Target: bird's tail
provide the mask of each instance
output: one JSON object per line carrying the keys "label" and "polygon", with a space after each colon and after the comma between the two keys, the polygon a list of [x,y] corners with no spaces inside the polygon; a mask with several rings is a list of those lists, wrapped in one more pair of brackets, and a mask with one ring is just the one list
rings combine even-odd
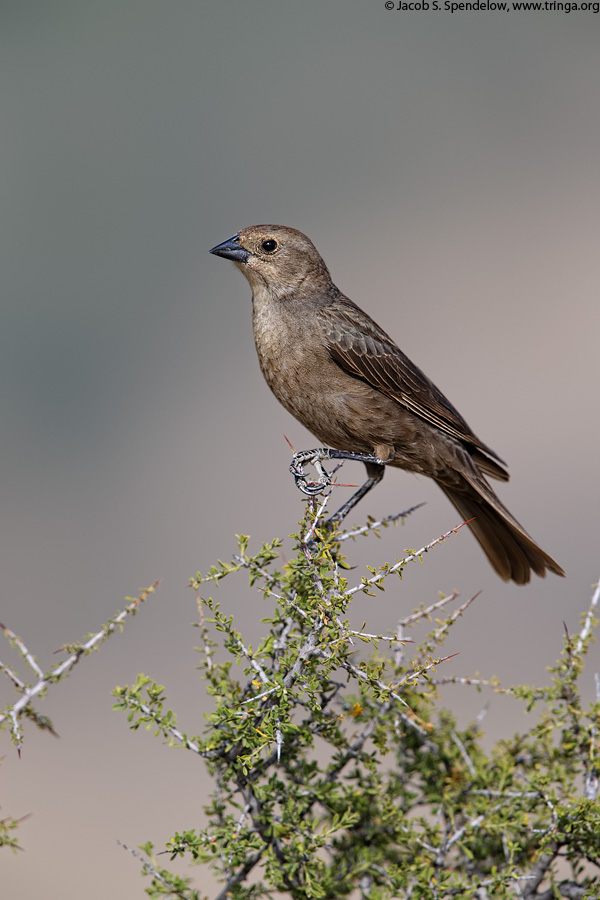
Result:
{"label": "bird's tail", "polygon": [[546,569],[560,576],[565,576],[563,569],[546,553],[540,548],[504,506],[488,484],[481,477],[476,480],[465,478],[460,488],[456,485],[450,486],[437,482],[465,521],[470,520],[469,526],[492,566],[503,580],[512,580],[519,585],[530,581],[531,569],[538,576],[545,577]]}

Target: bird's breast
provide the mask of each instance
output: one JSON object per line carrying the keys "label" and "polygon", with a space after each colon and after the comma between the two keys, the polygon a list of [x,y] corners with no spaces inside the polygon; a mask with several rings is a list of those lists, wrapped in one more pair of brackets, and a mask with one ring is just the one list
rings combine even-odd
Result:
{"label": "bird's breast", "polygon": [[301,321],[282,310],[255,306],[253,321],[255,342],[261,370],[269,386],[279,401],[293,414],[300,418],[307,392],[311,393],[310,385],[320,378],[327,366],[332,364],[325,346],[308,319]]}
{"label": "bird's breast", "polygon": [[[392,402],[342,371],[332,359],[318,317],[309,310],[291,310],[255,303],[253,321],[255,342],[261,369],[267,383],[281,404],[322,442],[338,448],[368,453],[372,452],[375,443],[380,443],[380,427],[369,427],[371,417],[380,418],[380,404],[393,406]],[[377,432],[377,441],[365,437],[365,424],[367,433]]]}

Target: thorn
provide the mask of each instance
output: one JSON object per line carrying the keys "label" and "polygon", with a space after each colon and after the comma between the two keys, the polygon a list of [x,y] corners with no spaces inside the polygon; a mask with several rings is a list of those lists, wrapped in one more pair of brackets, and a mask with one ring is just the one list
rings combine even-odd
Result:
{"label": "thorn", "polygon": [[450,530],[454,533],[457,534],[458,530],[473,521],[477,517],[473,517],[467,520],[466,520],[455,528]]}

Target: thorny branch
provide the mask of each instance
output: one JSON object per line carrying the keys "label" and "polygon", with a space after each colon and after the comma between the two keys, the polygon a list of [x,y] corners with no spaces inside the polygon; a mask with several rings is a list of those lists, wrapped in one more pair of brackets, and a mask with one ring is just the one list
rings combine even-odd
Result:
{"label": "thorny branch", "polygon": [[585,619],[584,624],[581,630],[575,650],[575,653],[579,654],[583,648],[584,642],[590,634],[593,620],[596,608],[600,602],[600,581],[599,581],[592,596],[588,610]]}
{"label": "thorny branch", "polygon": [[155,879],[168,889],[169,893],[181,900],[189,900],[190,895],[180,891],[169,881],[163,876],[147,857],[143,856],[140,852],[130,847],[117,838],[117,844],[131,854],[143,864],[143,872],[149,874]]}
{"label": "thorny branch", "polygon": [[[241,865],[232,873],[234,853],[222,855],[227,883],[216,899],[225,900],[235,886],[241,885],[261,860],[275,861],[281,886],[293,896],[304,897],[304,870],[301,864],[291,863],[284,818],[282,797],[272,803],[262,777],[267,776],[290,793],[294,785],[302,789],[295,794],[294,821],[298,831],[308,827],[314,806],[322,808],[325,822],[336,819],[339,798],[322,787],[351,779],[351,763],[358,761],[368,762],[372,749],[364,746],[378,729],[391,728],[399,740],[405,739],[398,722],[409,726],[407,746],[417,757],[425,750],[433,757],[441,751],[429,732],[396,705],[406,704],[400,690],[423,676],[431,683],[491,684],[496,682],[466,678],[432,679],[425,674],[450,656],[431,661],[425,648],[413,663],[413,671],[402,670],[397,683],[390,684],[336,652],[338,645],[352,643],[352,636],[371,641],[383,640],[394,643],[402,639],[402,629],[431,616],[458,598],[456,592],[401,619],[396,637],[351,629],[332,612],[336,603],[374,586],[458,530],[453,529],[431,543],[351,588],[341,587],[336,563],[327,570],[323,556],[311,555],[311,547],[301,547],[317,597],[316,604],[302,609],[297,594],[285,589],[285,576],[272,575],[265,567],[244,556],[233,556],[234,568],[247,568],[263,582],[255,586],[264,594],[275,598],[283,607],[284,619],[275,619],[269,648],[255,654],[226,622],[231,647],[248,660],[250,680],[242,690],[240,729],[248,721],[258,733],[267,715],[271,714],[266,744],[243,743],[235,729],[221,745],[210,752],[223,786],[230,784],[218,796],[219,809],[244,805],[236,830],[249,815],[245,830],[254,834],[254,844]],[[461,796],[490,797],[491,806],[481,813],[482,800],[469,810],[448,811],[445,800],[433,808],[427,788],[416,782],[413,797],[428,810],[439,825],[440,844],[436,835],[437,824],[421,837],[414,827],[397,822],[394,826],[429,855],[429,863],[440,871],[468,858],[463,845],[474,839],[469,834],[497,835],[498,821],[488,821],[513,802],[540,798],[549,813],[549,829],[529,828],[528,835],[543,834],[546,839],[558,829],[557,802],[551,791],[474,789],[481,776],[481,761],[465,736],[452,727],[445,730],[452,750],[447,759],[449,783],[455,766],[466,774],[470,787],[460,787]],[[375,711],[352,740],[344,729],[336,730],[336,757],[322,770],[318,792],[307,777],[299,747],[312,746],[309,740],[345,717],[329,708],[339,688],[322,695],[317,717],[318,696],[313,679],[314,669],[306,670],[308,662],[316,657],[334,663],[354,679],[375,689],[379,702],[370,702]],[[525,875],[514,869],[509,876],[519,897],[550,900],[550,892],[538,893],[540,885],[549,875],[561,848],[553,846]],[[309,713],[302,722],[294,720],[294,729],[286,739],[285,753],[279,717],[272,715],[281,691],[289,691],[297,684],[313,694],[295,696],[292,703],[298,711],[308,707]],[[484,877],[490,871],[476,862],[466,863],[480,899],[490,898],[486,889],[498,881]],[[372,865],[359,884],[366,898],[377,880],[392,884],[385,868]],[[458,607],[427,639],[441,642],[449,628],[475,599],[477,594]],[[594,611],[600,600],[598,587],[579,636],[578,653],[591,632]],[[584,896],[583,888],[573,882],[564,882],[557,888],[563,896],[577,900]],[[432,881],[432,897],[460,896],[460,890],[453,887],[438,891]],[[510,834],[501,845],[507,862],[512,851]],[[410,765],[400,764],[399,778],[412,778]],[[227,816],[215,811],[221,829],[227,829]],[[406,900],[418,890],[418,881],[402,895]],[[376,528],[380,523],[372,523],[346,537]],[[296,642],[291,662],[287,653],[292,636]],[[213,572],[206,580],[218,581],[226,572]],[[169,732],[182,742],[187,739],[174,728]],[[200,747],[189,742],[185,745],[202,756]],[[384,720],[393,707],[394,725]],[[248,698],[247,693],[258,688],[260,692]],[[506,783],[518,787],[518,777]],[[152,711],[141,705],[146,715]],[[425,657],[427,663],[415,665]],[[272,751],[264,752],[270,742]],[[322,583],[329,577],[328,588]]]}
{"label": "thorny branch", "polygon": [[344,531],[337,536],[337,540],[341,542],[354,537],[365,534],[387,525],[408,517],[410,514],[423,507],[426,503],[422,502],[407,509],[402,512],[386,516],[379,520],[370,522],[363,526],[349,531]]}
{"label": "thorny branch", "polygon": [[[17,719],[27,709],[33,698],[41,694],[52,684],[64,678],[81,658],[100,644],[119,626],[124,622],[128,615],[135,614],[139,605],[145,601],[149,595],[155,592],[160,582],[158,580],[148,588],[143,591],[126,606],[124,610],[108,622],[108,624],[82,644],[76,646],[68,658],[55,668],[44,674],[25,645],[9,628],[0,624],[0,628],[16,647],[26,661],[39,677],[36,685],[26,686],[23,682],[18,685],[23,694],[17,702],[7,708],[6,712],[0,714],[0,724],[8,718],[12,721],[11,731],[16,741],[19,754],[21,749],[21,734]],[[6,666],[2,666],[3,670],[15,681],[15,677]]]}
{"label": "thorny branch", "polygon": [[368,579],[363,579],[362,583],[351,588],[345,591],[343,596],[349,598],[359,591],[366,591],[369,587],[378,585],[389,576],[393,574],[402,568],[410,562],[416,561],[420,561],[421,557],[439,543],[443,542],[453,534],[457,534],[459,530],[468,523],[464,522],[450,530],[423,547],[400,560],[390,567],[386,567]]}

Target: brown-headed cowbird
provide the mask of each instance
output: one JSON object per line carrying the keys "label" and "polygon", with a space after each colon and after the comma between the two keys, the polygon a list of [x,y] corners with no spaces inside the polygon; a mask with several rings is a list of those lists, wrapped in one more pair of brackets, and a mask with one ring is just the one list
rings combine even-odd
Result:
{"label": "brown-headed cowbird", "polygon": [[[311,241],[299,231],[278,225],[261,225],[243,229],[233,237],[212,249],[211,253],[234,261],[252,287],[254,338],[263,375],[276,397],[301,423],[335,451],[304,451],[296,456],[300,463],[312,459],[325,480],[320,458],[357,458],[366,464],[368,481],[333,518],[337,523],[364,494],[383,477],[385,464],[428,476],[437,483],[468,524],[499,577],[521,584],[529,582],[531,570],[543,577],[547,570],[564,576],[562,568],[537,545],[495,495],[485,476],[507,481],[509,476],[502,460],[474,434],[468,424],[426,375],[406,357],[391,338],[361,309],[334,286],[327,267]],[[296,462],[295,472],[303,472]]]}

